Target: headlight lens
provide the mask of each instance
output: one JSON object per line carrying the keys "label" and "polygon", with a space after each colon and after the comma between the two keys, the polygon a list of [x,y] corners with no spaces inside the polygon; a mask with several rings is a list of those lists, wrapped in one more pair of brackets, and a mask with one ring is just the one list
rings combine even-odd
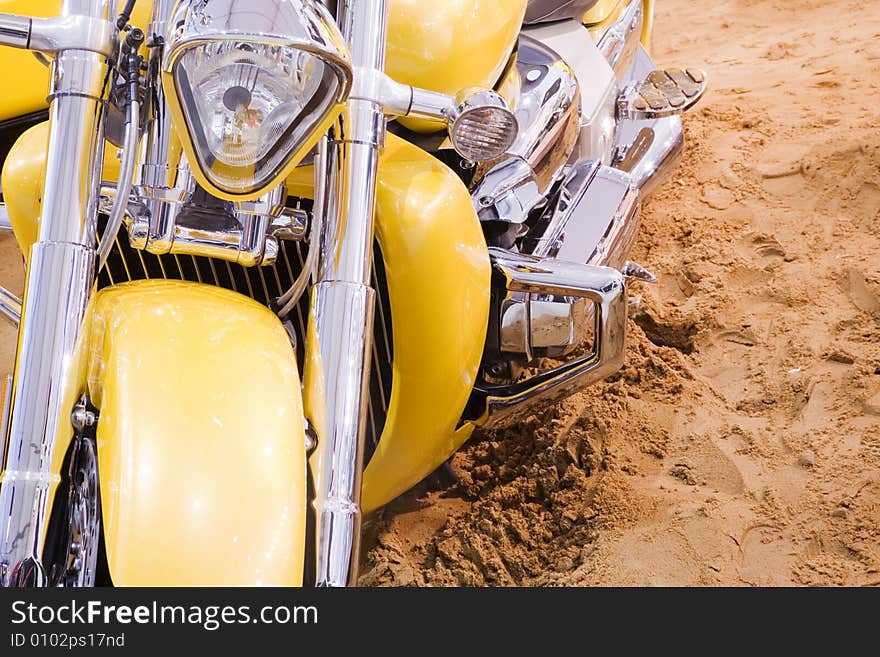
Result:
{"label": "headlight lens", "polygon": [[210,2],[179,2],[169,23],[163,60],[163,83],[178,133],[198,182],[209,191],[228,200],[252,200],[279,184],[314,146],[336,116],[351,87],[352,73],[349,54],[340,31],[324,6],[311,0],[219,0]]}
{"label": "headlight lens", "polygon": [[199,164],[215,185],[232,194],[245,194],[265,186],[283,169],[289,158],[333,108],[339,96],[339,79],[321,59],[309,53],[276,46],[221,41],[192,47],[178,59],[174,76],[178,94]]}

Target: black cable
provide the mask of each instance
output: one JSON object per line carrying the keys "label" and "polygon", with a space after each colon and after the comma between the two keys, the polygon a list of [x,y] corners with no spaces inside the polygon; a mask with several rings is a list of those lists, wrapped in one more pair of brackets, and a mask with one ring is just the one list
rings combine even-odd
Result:
{"label": "black cable", "polygon": [[138,53],[139,50],[144,41],[145,36],[142,30],[138,28],[134,28],[127,35],[122,48],[123,56],[127,65],[124,73],[128,81],[127,90],[127,107],[126,118],[129,123],[131,120],[130,110],[132,103],[139,101],[139,91],[141,58]]}
{"label": "black cable", "polygon": [[137,0],[127,0],[126,4],[122,12],[119,16],[117,20],[117,28],[121,30],[127,25],[129,21]]}

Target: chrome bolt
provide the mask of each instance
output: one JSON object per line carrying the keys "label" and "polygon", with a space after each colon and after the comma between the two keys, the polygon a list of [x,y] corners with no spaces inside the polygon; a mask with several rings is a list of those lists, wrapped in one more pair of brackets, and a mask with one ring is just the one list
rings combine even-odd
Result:
{"label": "chrome bolt", "polygon": [[311,455],[317,446],[317,434],[308,421],[305,421],[305,447],[307,455]]}
{"label": "chrome bolt", "polygon": [[86,428],[94,426],[96,423],[96,415],[82,404],[78,404],[74,409],[71,416],[71,422],[75,430],[82,431]]}

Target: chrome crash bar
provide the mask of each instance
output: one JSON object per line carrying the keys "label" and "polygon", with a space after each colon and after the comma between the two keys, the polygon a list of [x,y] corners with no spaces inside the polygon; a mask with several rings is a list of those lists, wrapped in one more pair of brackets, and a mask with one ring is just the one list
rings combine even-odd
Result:
{"label": "chrome crash bar", "polygon": [[540,407],[554,403],[587,386],[602,380],[620,369],[624,363],[627,319],[627,295],[624,275],[615,269],[548,258],[540,258],[516,254],[498,248],[489,248],[494,274],[502,279],[508,292],[526,294],[526,317],[530,314],[532,295],[584,298],[594,304],[594,346],[589,354],[517,384],[493,385],[482,382],[476,386],[472,400],[477,403],[483,427],[489,427],[514,416],[524,416]]}
{"label": "chrome crash bar", "polygon": [[45,19],[0,15],[0,44],[53,55],[49,118],[49,145],[38,239],[31,250],[26,277],[26,290],[15,368],[5,464],[0,487],[0,586],[38,586],[47,584],[41,560],[50,490],[58,478],[50,469],[56,442],[66,443],[72,435],[70,416],[78,393],[78,342],[94,275],[98,190],[93,181],[100,179],[103,157],[103,119],[109,76],[108,60],[116,51],[115,0],[64,0],[60,18]]}

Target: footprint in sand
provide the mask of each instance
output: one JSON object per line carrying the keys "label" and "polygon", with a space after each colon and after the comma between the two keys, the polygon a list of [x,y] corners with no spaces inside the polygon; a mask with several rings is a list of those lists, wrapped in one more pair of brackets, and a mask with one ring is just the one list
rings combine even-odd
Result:
{"label": "footprint in sand", "polygon": [[701,201],[710,207],[710,208],[721,211],[728,209],[736,200],[734,194],[728,189],[726,189],[717,183],[713,182],[704,184],[701,190]]}
{"label": "footprint in sand", "polygon": [[778,264],[786,259],[786,251],[780,243],[774,236],[765,234],[757,234],[752,237],[752,245],[756,254],[761,260],[762,264],[766,267]]}
{"label": "footprint in sand", "polygon": [[845,271],[846,281],[850,297],[855,306],[864,312],[872,315],[876,315],[880,314],[880,297],[870,288],[866,279],[862,272],[856,269],[850,268]]}

